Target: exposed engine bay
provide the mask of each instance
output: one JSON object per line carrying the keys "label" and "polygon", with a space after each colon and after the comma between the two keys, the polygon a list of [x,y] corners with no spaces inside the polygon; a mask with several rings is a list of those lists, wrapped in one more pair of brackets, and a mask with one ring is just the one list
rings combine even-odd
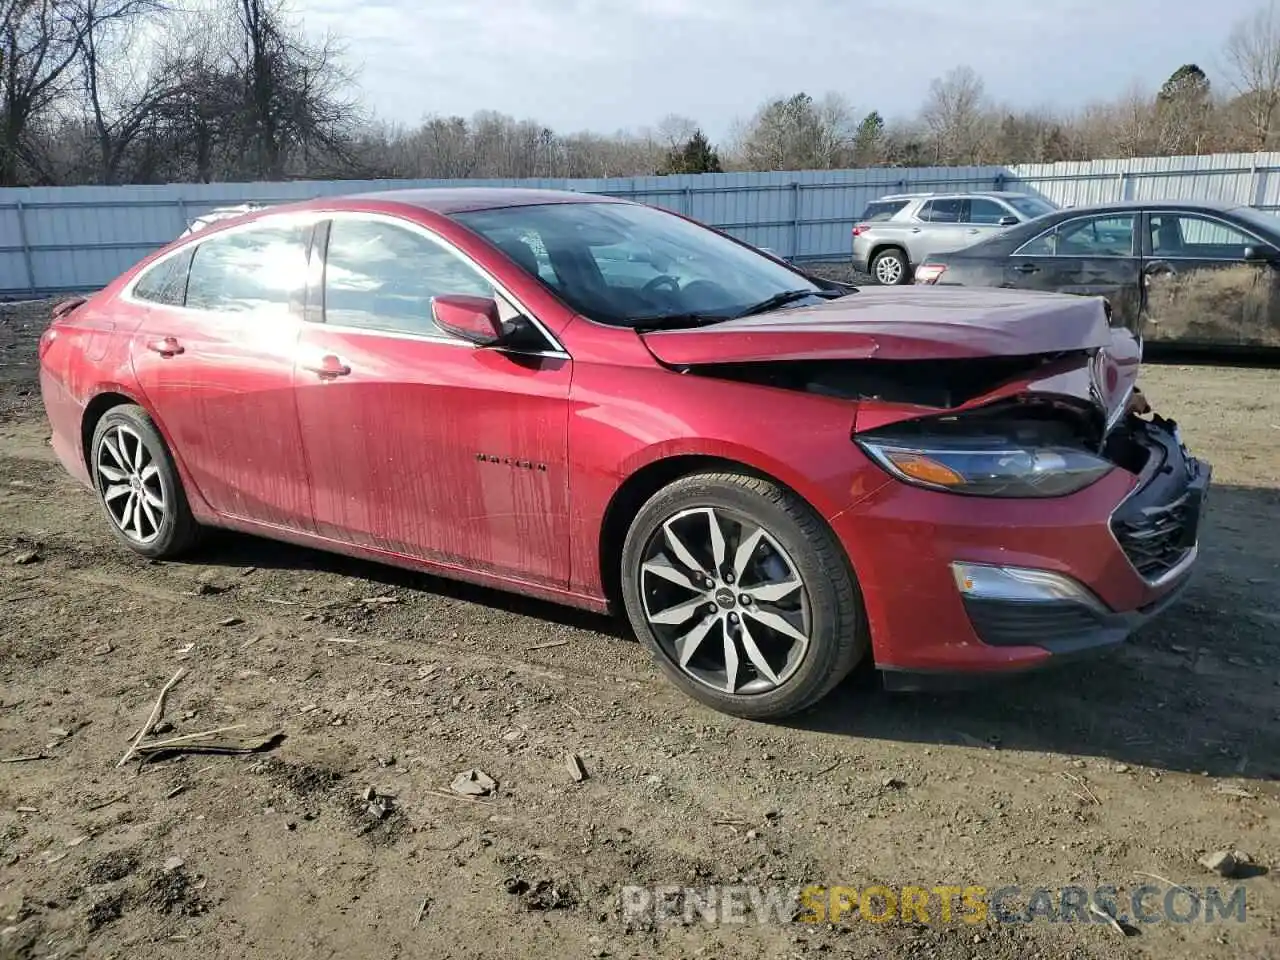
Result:
{"label": "exposed engine bay", "polygon": [[1004,356],[956,359],[896,360],[855,359],[706,364],[683,368],[688,373],[845,399],[903,403],[947,409],[957,407],[997,388],[1014,377],[1033,375],[1038,369],[1072,356],[1060,353],[1035,356]]}

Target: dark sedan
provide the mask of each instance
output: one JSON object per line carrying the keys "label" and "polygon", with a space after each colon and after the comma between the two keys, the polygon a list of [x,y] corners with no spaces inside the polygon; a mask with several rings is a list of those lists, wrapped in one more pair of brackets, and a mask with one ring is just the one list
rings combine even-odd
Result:
{"label": "dark sedan", "polygon": [[1280,218],[1242,205],[1168,201],[1139,201],[1067,209],[1048,214],[964,249],[929,257],[916,269],[916,284],[987,286],[1105,296],[1113,309],[1113,322],[1141,331],[1145,342],[1179,347],[1280,349]]}

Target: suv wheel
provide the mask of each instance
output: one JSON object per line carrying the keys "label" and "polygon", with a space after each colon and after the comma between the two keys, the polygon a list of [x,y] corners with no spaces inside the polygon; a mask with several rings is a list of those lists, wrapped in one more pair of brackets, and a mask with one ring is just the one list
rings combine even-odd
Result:
{"label": "suv wheel", "polygon": [[657,493],[642,507],[625,539],[622,562],[624,603],[633,628],[667,676],[688,695],[724,713],[754,719],[776,721],[821,700],[854,667],[868,647],[860,597],[843,551],[825,523],[802,499],[766,480],[737,473],[703,473],[681,478]]}
{"label": "suv wheel", "polygon": [[891,248],[880,252],[873,259],[871,266],[871,273],[876,282],[883,285],[897,285],[909,282],[910,276],[909,264],[903,251],[895,248]]}

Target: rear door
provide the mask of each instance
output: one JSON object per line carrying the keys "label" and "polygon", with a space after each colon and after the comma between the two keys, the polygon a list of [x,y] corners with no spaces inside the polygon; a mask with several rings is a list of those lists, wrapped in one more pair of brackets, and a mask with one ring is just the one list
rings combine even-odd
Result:
{"label": "rear door", "polygon": [[1138,213],[1122,212],[1080,217],[1063,221],[1028,241],[1013,252],[1005,266],[1005,286],[1106,297],[1112,306],[1114,323],[1136,330],[1140,298],[1139,272],[1141,262],[1136,250]]}
{"label": "rear door", "polygon": [[933,254],[958,250],[975,242],[977,237],[969,233],[970,225],[965,222],[969,201],[959,197],[949,198],[936,198],[925,202],[916,215],[922,226],[913,229],[910,240],[910,255],[913,264],[921,262]]}
{"label": "rear door", "polygon": [[[147,314],[135,335],[132,356],[136,379],[200,494],[213,510],[225,516],[290,529],[309,529],[311,512],[309,490],[292,384],[294,357],[302,315],[310,224],[276,219],[216,233],[194,247],[180,303],[149,301]],[[180,285],[176,275],[168,282]]]}
{"label": "rear door", "polygon": [[1146,340],[1201,346],[1255,346],[1280,347],[1280,273],[1273,262],[1260,256],[1250,259],[1250,251],[1263,252],[1274,248],[1241,225],[1210,214],[1185,211],[1147,210],[1142,234],[1145,305],[1143,331]]}

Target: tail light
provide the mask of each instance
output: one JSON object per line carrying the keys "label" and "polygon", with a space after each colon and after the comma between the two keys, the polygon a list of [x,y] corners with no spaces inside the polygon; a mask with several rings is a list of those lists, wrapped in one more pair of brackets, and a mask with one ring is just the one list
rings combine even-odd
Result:
{"label": "tail light", "polygon": [[38,342],[38,359],[42,360],[57,336],[57,331],[54,327],[50,326],[43,331]]}
{"label": "tail light", "polygon": [[922,264],[916,268],[914,276],[914,282],[921,284],[935,284],[940,279],[947,269],[945,265],[939,264]]}
{"label": "tail light", "polygon": [[852,236],[856,237],[869,230],[872,225],[865,223],[854,225],[852,231]]}

